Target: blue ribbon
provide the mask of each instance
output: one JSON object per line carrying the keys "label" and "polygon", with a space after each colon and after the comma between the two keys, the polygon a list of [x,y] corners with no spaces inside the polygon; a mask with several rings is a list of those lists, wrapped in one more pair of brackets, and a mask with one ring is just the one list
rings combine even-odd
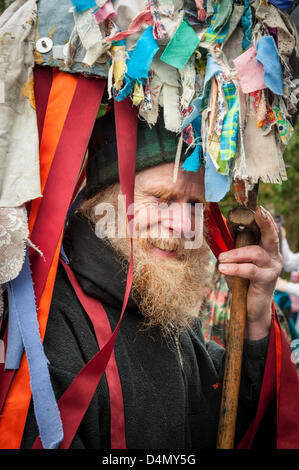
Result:
{"label": "blue ribbon", "polygon": [[95,0],[71,0],[75,8],[75,11],[80,12],[87,10],[87,9],[97,7]]}
{"label": "blue ribbon", "polygon": [[244,11],[241,19],[241,23],[243,30],[244,35],[243,37],[242,44],[242,48],[244,51],[249,48],[252,42],[251,38],[252,34],[252,17],[250,4],[250,0],[245,0],[244,9]]}
{"label": "blue ribbon", "polygon": [[271,3],[277,8],[283,11],[288,9],[289,8],[293,6],[296,0],[269,0],[270,4]]}
{"label": "blue ribbon", "polygon": [[182,165],[182,169],[186,171],[193,172],[197,172],[201,165],[200,161],[201,151],[201,146],[197,145],[196,146],[194,150],[191,154],[185,161]]}
{"label": "blue ribbon", "polygon": [[182,169],[186,171],[195,172],[197,172],[201,165],[202,149],[201,142],[200,144],[201,138],[201,123],[202,119],[200,114],[192,123],[193,131],[194,131],[195,143],[195,148],[191,154],[185,161],[182,165]]}
{"label": "blue ribbon", "polygon": [[191,113],[184,121],[181,128],[181,131],[185,129],[189,124],[193,123],[201,114],[202,107],[202,103],[206,96],[206,89],[209,82],[213,77],[215,75],[223,71],[221,69],[219,66],[210,55],[208,55],[204,83],[203,88],[203,92],[201,96],[194,99],[191,103],[193,109]]}
{"label": "blue ribbon", "polygon": [[206,152],[205,157],[205,198],[207,202],[219,202],[226,194],[229,191],[231,183],[231,175],[223,175],[217,172],[216,168],[212,161],[210,156]]}
{"label": "blue ribbon", "polygon": [[141,82],[142,80],[147,78],[153,59],[159,48],[158,44],[153,35],[153,27],[149,26],[144,32],[138,40],[135,47],[131,53],[129,53],[129,57],[127,61],[127,71],[124,80],[124,86],[115,96],[116,101],[120,101],[126,98],[131,92],[135,81]]}
{"label": "blue ribbon", "polygon": [[257,53],[256,60],[262,63],[264,70],[264,82],[267,87],[275,94],[280,95],[284,95],[283,79],[283,75],[279,56],[275,42],[274,38],[271,36],[264,36],[257,42]]}
{"label": "blue ribbon", "polygon": [[41,439],[44,449],[54,449],[58,448],[63,438],[63,429],[58,407],[52,387],[48,367],[48,363],[41,340],[39,329],[35,299],[30,267],[28,251],[21,271],[18,277],[6,285],[8,294],[9,316],[9,321],[8,342],[5,369],[18,369],[24,348],[26,354],[29,368],[31,388],[35,415]]}

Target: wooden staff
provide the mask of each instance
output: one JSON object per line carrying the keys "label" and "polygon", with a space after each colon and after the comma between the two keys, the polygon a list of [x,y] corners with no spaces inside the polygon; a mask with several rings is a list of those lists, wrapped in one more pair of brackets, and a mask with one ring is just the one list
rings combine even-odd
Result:
{"label": "wooden staff", "polygon": [[[234,444],[240,382],[244,337],[247,314],[247,295],[249,284],[249,280],[241,278],[235,277],[233,284],[229,329],[228,338],[226,346],[226,353],[225,366],[220,414],[217,445],[217,449],[234,449]],[[258,243],[259,239],[259,230],[254,218],[254,212],[257,205],[258,185],[248,194],[248,202],[246,207],[238,207],[229,212],[227,219],[228,226],[235,241],[235,247],[238,248]]]}

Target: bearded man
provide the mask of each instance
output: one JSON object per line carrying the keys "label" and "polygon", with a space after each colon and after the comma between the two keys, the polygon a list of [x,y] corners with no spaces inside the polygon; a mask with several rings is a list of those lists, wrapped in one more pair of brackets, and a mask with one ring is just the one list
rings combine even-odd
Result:
{"label": "bearded man", "polygon": [[[128,449],[210,449],[216,446],[225,350],[214,342],[205,343],[202,332],[199,312],[209,274],[209,249],[202,236],[202,208],[205,204],[204,195],[203,172],[191,173],[179,171],[177,182],[173,182],[174,164],[177,138],[159,123],[152,129],[140,121],[138,135],[137,168],[135,187],[133,258],[134,262],[133,286],[114,348],[116,368],[111,377],[106,369],[70,448],[113,449],[112,436],[118,433],[123,418],[126,445]],[[68,263],[85,295],[100,302],[113,332],[118,323],[123,305],[131,248],[128,226],[120,204],[121,194],[118,176],[116,140],[112,113],[108,112],[96,125],[90,144],[87,174],[86,201],[69,218],[63,244]],[[259,207],[254,215],[261,232],[261,245],[232,250],[221,255],[219,270],[229,277],[237,275],[251,280],[248,295],[248,316],[245,340],[236,436],[236,443],[242,437],[256,413],[267,352],[271,315],[272,294],[281,268],[277,229],[269,213]],[[89,315],[79,301],[64,268],[59,265],[44,345],[50,364],[51,379],[58,399],[81,370],[98,353],[97,333]],[[22,448],[30,448],[38,434],[32,405],[23,439]],[[120,388],[111,389],[116,373],[120,380]],[[114,390],[119,390],[122,397],[123,409],[119,404],[119,396]],[[120,229],[115,231],[116,220]]]}

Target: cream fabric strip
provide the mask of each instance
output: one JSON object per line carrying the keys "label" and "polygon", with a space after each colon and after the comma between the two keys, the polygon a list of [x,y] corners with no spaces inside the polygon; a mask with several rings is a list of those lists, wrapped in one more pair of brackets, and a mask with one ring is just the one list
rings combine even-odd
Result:
{"label": "cream fabric strip", "polygon": [[150,110],[140,109],[140,115],[150,124],[155,124],[157,120],[159,111],[159,105],[163,107],[165,126],[169,130],[175,132],[179,132],[181,124],[180,103],[180,77],[179,73],[176,69],[161,61],[160,57],[163,51],[160,49],[155,56],[151,66],[151,69],[154,75],[149,85],[152,103],[152,109]]}
{"label": "cream fabric strip", "polygon": [[[256,17],[261,20],[268,27],[277,28],[278,36],[278,48],[279,54],[287,64],[290,56],[296,45],[296,41],[297,37],[293,34],[293,29],[297,29],[294,26],[290,32],[284,21],[285,16],[276,8],[271,4],[266,5],[259,0],[255,0],[253,5],[256,11]],[[293,22],[288,18],[288,26]],[[296,48],[298,53],[298,43]]]}
{"label": "cream fabric strip", "polygon": [[[39,141],[35,106],[33,69],[34,65],[34,55],[33,55],[37,17],[37,9],[36,0],[29,0],[25,2],[18,2],[10,6],[1,20],[0,27],[1,60],[0,67],[0,80],[4,86],[4,102],[0,103],[0,207],[17,207],[28,201],[41,196],[39,165]],[[16,5],[24,4],[16,10]]]}
{"label": "cream fabric strip", "polygon": [[170,130],[170,131],[178,133],[180,131],[182,120],[179,110],[180,104],[180,99],[179,88],[171,86],[167,84],[163,84],[163,99],[164,117],[165,125],[166,129]]}
{"label": "cream fabric strip", "polygon": [[25,206],[14,208],[0,208],[0,284],[6,283],[16,278],[21,271],[25,256],[26,243],[29,235],[27,219],[27,214]]}
{"label": "cream fabric strip", "polygon": [[74,11],[75,28],[76,28],[82,44],[86,50],[86,54],[83,60],[83,63],[91,67],[97,60],[101,56],[110,49],[110,44],[105,40],[101,32],[101,29],[96,20],[96,18],[92,10],[89,9],[82,12],[78,13]]}
{"label": "cream fabric strip", "polygon": [[147,121],[149,125],[155,125],[157,121],[159,112],[159,100],[162,88],[162,83],[159,77],[155,73],[149,84],[149,89],[151,101],[151,108],[146,110],[145,106],[141,105],[139,113],[141,117]]}
{"label": "cream fabric strip", "polygon": [[256,183],[259,179],[265,183],[280,183],[286,179],[286,174],[284,165],[281,161],[278,148],[273,130],[266,136],[262,134],[262,129],[257,127],[256,122],[256,118],[253,114],[248,117],[243,138],[243,148],[240,152],[245,151],[243,156],[241,152],[241,160],[237,164],[237,159],[233,171],[233,175],[234,179],[244,179],[251,183]]}

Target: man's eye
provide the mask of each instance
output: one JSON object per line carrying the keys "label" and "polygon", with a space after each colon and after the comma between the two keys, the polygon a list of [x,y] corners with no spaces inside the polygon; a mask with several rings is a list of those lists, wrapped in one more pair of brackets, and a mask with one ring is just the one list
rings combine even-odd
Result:
{"label": "man's eye", "polygon": [[148,194],[151,198],[152,197],[156,199],[161,199],[161,195],[158,193],[150,193]]}
{"label": "man's eye", "polygon": [[169,198],[166,198],[160,195],[154,195],[155,199],[159,201],[159,203],[168,204],[170,202]]}

